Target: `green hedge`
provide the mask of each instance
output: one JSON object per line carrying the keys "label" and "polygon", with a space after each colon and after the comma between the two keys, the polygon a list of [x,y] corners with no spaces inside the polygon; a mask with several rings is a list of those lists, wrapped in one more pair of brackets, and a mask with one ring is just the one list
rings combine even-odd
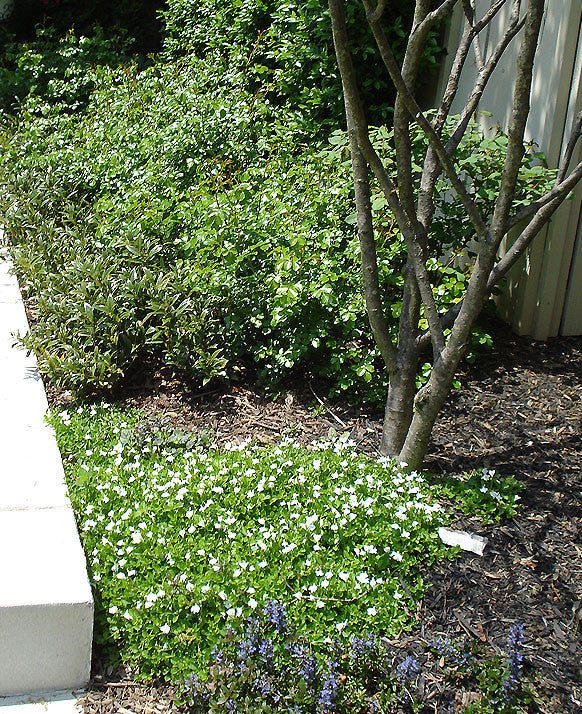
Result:
{"label": "green hedge", "polygon": [[[24,344],[36,350],[41,369],[56,382],[77,391],[108,390],[153,355],[201,380],[233,377],[251,365],[270,385],[297,369],[327,377],[333,390],[380,400],[386,380],[370,335],[361,293],[358,248],[352,211],[350,165],[344,133],[335,132],[325,144],[301,144],[287,123],[287,113],[259,92],[249,92],[242,74],[216,53],[210,62],[191,57],[155,65],[141,71],[135,66],[91,69],[90,80],[96,86],[83,112],[70,113],[61,94],[30,97],[16,126],[5,118],[0,164],[1,208],[18,267],[39,316]],[[442,310],[460,297],[467,275],[452,262],[460,240],[472,230],[461,206],[450,200],[446,181],[439,185],[437,225],[431,239],[431,270],[440,270],[438,255],[451,257],[435,290]],[[396,329],[405,249],[381,194],[374,197],[382,289],[391,326]],[[505,136],[484,140],[475,131],[457,155],[458,168],[473,175],[472,187],[486,215],[491,212],[504,151]],[[528,168],[529,156],[524,160],[521,197],[534,194],[548,184],[541,168]],[[391,132],[381,128],[375,138],[381,153],[391,153]],[[424,141],[418,131],[412,139],[416,151],[423,151]]]}

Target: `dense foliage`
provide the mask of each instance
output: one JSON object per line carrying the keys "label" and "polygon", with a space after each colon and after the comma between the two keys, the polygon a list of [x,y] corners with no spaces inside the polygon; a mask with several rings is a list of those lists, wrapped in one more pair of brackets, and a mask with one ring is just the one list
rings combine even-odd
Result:
{"label": "dense foliage", "polygon": [[[50,80],[45,94],[30,92],[17,126],[6,120],[0,164],[4,192],[0,201],[15,260],[38,317],[24,343],[38,354],[41,370],[62,385],[80,392],[111,388],[139,362],[154,356],[203,380],[234,377],[245,366],[256,365],[263,380],[272,384],[298,367],[330,379],[331,389],[381,400],[385,383],[371,379],[380,364],[370,336],[360,286],[358,247],[350,198],[349,164],[345,134],[335,132],[324,145],[302,144],[285,122],[286,114],[259,92],[248,92],[238,70],[231,71],[216,55],[212,65],[192,58],[140,68],[136,65],[86,69],[79,82]],[[447,182],[441,181],[438,201],[440,216],[431,246],[433,268],[445,268],[437,293],[441,309],[459,300],[466,277],[462,264],[455,261],[460,240],[470,228],[460,206],[448,199]],[[475,129],[456,157],[460,168],[470,164],[475,190],[486,214],[490,209],[504,152],[504,136],[483,140]],[[394,293],[388,318],[395,330],[399,309],[398,294],[405,257],[402,241],[381,195],[374,197],[383,290]],[[525,156],[519,197],[532,196],[547,184],[548,176]],[[82,113],[69,111],[72,92],[77,100],[88,84],[95,86]],[[380,128],[375,139],[384,156],[391,153],[391,132]],[[416,133],[413,141],[420,152],[424,139]]]}
{"label": "dense foliage", "polygon": [[[88,38],[44,29],[32,43],[8,46],[0,73],[4,105],[20,110],[15,118],[0,113],[0,209],[13,249],[13,255],[36,319],[24,343],[37,352],[41,370],[57,383],[80,393],[110,389],[141,364],[158,358],[200,380],[231,379],[250,366],[270,386],[295,370],[329,379],[330,391],[378,401],[384,399],[385,377],[370,334],[360,287],[360,271],[346,137],[341,131],[329,133],[328,120],[337,123],[339,90],[330,47],[330,31],[321,0],[280,4],[264,0],[241,0],[227,16],[221,3],[171,0],[165,13],[167,50],[161,59],[128,63],[129,39],[96,30]],[[460,299],[468,275],[458,249],[470,227],[461,206],[451,200],[446,180],[437,187],[438,218],[430,243],[430,268],[442,274],[435,291],[441,310]],[[505,136],[483,139],[474,129],[456,155],[457,166],[473,177],[471,185],[486,216],[490,213],[504,154]],[[374,196],[381,287],[387,297],[389,325],[396,330],[405,251],[383,196]],[[518,201],[536,195],[549,181],[534,155],[524,157]],[[393,155],[391,132],[383,126],[373,136],[384,158]],[[392,9],[386,16],[396,42],[408,20]],[[422,152],[425,140],[417,131],[413,137],[415,156]],[[355,2],[350,2],[350,22],[359,27]],[[478,333],[475,341],[487,344],[488,336]],[[374,63],[366,53],[356,61]],[[300,50],[311,54],[293,62]],[[386,88],[372,80],[374,92]]]}

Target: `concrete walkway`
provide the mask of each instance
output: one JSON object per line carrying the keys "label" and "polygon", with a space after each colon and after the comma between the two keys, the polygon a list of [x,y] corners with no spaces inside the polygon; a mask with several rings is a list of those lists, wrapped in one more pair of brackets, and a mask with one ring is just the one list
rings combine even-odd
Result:
{"label": "concrete walkway", "polygon": [[[62,463],[53,433],[43,420],[48,405],[34,356],[15,346],[14,332],[26,333],[28,325],[17,282],[9,264],[7,251],[0,248],[0,697],[22,694],[81,688],[89,681],[93,620],[93,601],[84,558],[71,506],[66,491]],[[0,707],[10,702],[0,700]]]}

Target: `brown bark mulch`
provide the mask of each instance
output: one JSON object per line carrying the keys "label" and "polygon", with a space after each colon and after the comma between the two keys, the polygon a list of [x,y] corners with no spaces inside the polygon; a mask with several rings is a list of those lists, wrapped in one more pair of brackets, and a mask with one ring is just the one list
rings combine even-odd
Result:
{"label": "brown bark mulch", "polygon": [[[542,343],[512,335],[505,326],[495,326],[494,350],[461,371],[461,388],[454,391],[436,423],[425,466],[436,472],[460,472],[483,466],[516,476],[524,485],[521,508],[517,516],[489,526],[459,514],[457,526],[490,538],[483,558],[465,554],[454,560],[437,564],[426,576],[431,584],[420,606],[417,626],[391,646],[413,649],[435,635],[476,638],[498,653],[506,651],[509,628],[517,622],[524,623],[526,664],[534,672],[539,712],[582,713],[582,338],[561,338]],[[128,390],[120,397],[125,403],[139,406],[154,418],[162,415],[178,426],[223,442],[251,438],[267,444],[289,433],[304,444],[333,432],[349,432],[361,449],[374,454],[379,440],[381,414],[328,403],[313,383],[274,398],[258,390],[241,386],[209,393],[192,391],[185,383],[161,374]],[[163,714],[172,710],[172,689],[160,684],[144,686],[131,681],[131,672],[103,673],[97,657],[94,681],[83,702],[86,714]],[[444,712],[445,684],[437,678],[425,683],[426,711]],[[63,398],[53,393],[54,403]]]}

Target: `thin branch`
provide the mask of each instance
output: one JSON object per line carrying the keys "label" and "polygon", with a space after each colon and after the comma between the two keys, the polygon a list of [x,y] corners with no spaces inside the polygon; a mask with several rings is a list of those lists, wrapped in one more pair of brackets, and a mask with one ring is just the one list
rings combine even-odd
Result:
{"label": "thin branch", "polygon": [[577,114],[574,122],[566,149],[563,157],[562,158],[556,179],[556,184],[561,183],[565,178],[576,144],[582,133],[582,111]]}
{"label": "thin branch", "polygon": [[382,161],[375,150],[369,138],[368,127],[362,107],[349,48],[343,0],[329,0],[329,5],[335,49],[343,85],[345,101],[349,106],[359,147],[366,160],[376,176],[405,240],[409,256],[414,266],[419,288],[431,330],[431,337],[436,355],[440,353],[444,346],[444,335],[441,329],[433,293],[421,248],[413,227],[400,201],[394,185],[387,172]]}
{"label": "thin branch", "polygon": [[[464,136],[470,121],[476,109],[490,78],[506,48],[523,27],[526,18],[519,20],[519,12],[520,0],[513,0],[512,15],[507,29],[478,76],[472,93],[446,146],[446,153],[451,157]],[[474,32],[479,32],[491,21],[507,0],[499,0],[484,17],[474,26],[473,30],[463,37],[464,43],[459,48],[445,94],[434,123],[435,129],[440,132],[448,114],[457,91],[461,72],[469,50]],[[434,211],[433,198],[434,188],[442,169],[435,159],[436,153],[434,148],[430,146],[425,157],[417,212],[420,220],[425,227],[431,222]]]}
{"label": "thin branch", "polygon": [[561,198],[566,197],[582,177],[581,171],[582,169],[582,162],[580,162],[568,177],[558,184],[555,184],[553,188],[543,196],[522,209],[508,219],[505,229],[504,235],[517,225],[528,219],[553,200],[557,198]]}
{"label": "thin branch", "polygon": [[[491,7],[481,20],[471,27],[469,23],[466,23],[464,34],[457,50],[445,92],[440,106],[437,113],[435,128],[439,131],[449,113],[451,105],[458,90],[460,76],[474,38],[493,20],[501,8],[506,4],[507,0],[498,0]],[[469,112],[470,117],[474,110]]]}
{"label": "thin branch", "polygon": [[345,106],[353,174],[357,217],[357,229],[360,248],[363,288],[369,322],[377,345],[390,374],[396,370],[396,350],[393,344],[384,315],[384,309],[380,293],[376,247],[373,227],[368,166],[359,148],[350,107],[346,101]]}
{"label": "thin branch", "polygon": [[315,398],[322,408],[323,408],[334,418],[337,423],[341,425],[344,429],[349,427],[325,404],[325,402],[315,393],[310,380],[309,385],[310,389]]}
{"label": "thin branch", "polygon": [[388,175],[382,161],[375,150],[370,140],[366,118],[362,106],[350,52],[345,21],[345,14],[342,0],[329,0],[330,11],[335,50],[343,86],[345,101],[349,107],[359,147],[367,162],[374,172],[380,183],[390,208],[402,232],[410,232],[412,228],[409,220],[401,204],[394,184]]}
{"label": "thin branch", "polygon": [[485,239],[487,235],[487,228],[476,205],[469,195],[465,186],[455,171],[453,164],[438,135],[419,107],[403,79],[389,44],[381,26],[376,22],[371,22],[370,24],[383,60],[399,95],[416,122],[427,136],[434,149],[441,164],[455,191],[458,195],[474,226],[477,234],[481,239]]}
{"label": "thin branch", "polygon": [[509,215],[524,151],[524,133],[529,114],[534,58],[537,47],[544,7],[544,0],[529,0],[523,36],[518,56],[512,106],[512,112],[508,135],[507,151],[498,195],[491,224],[491,243],[496,248],[502,240]]}
{"label": "thin branch", "polygon": [[[417,31],[422,32],[427,31],[428,29],[451,13],[458,0],[444,0],[444,2],[437,8],[426,16],[422,23],[415,28],[413,28],[413,33]],[[368,19],[373,22],[375,19],[369,17]]]}
{"label": "thin branch", "polygon": [[[492,269],[487,282],[488,292],[503,278],[547,222],[558,207],[567,197],[569,193],[582,179],[582,162],[580,162],[568,177],[560,184],[556,186],[542,198],[532,204],[513,216],[507,225],[506,234],[516,225],[536,213],[536,215],[508,250]],[[451,307],[445,314],[441,315],[441,324],[445,330],[452,326],[462,306],[462,300]],[[426,330],[416,337],[417,348],[421,351],[427,348],[430,343],[430,331]]]}
{"label": "thin branch", "polygon": [[547,202],[537,211],[535,215],[509,249],[491,271],[488,281],[488,289],[490,289],[503,277],[519,258],[531,242],[548,221],[559,206],[566,198],[570,191],[582,178],[582,161],[561,185],[562,190],[556,193],[553,199]]}
{"label": "thin branch", "polygon": [[386,4],[386,0],[378,0],[377,7],[373,11],[370,16],[373,21],[376,21],[380,19],[385,9]]}
{"label": "thin branch", "polygon": [[[477,65],[479,71],[483,70],[484,64],[483,56],[479,39],[479,34],[473,31],[473,36],[474,38],[473,43]],[[467,23],[473,29],[475,21],[475,9],[471,0],[462,0],[463,4],[463,8]]]}
{"label": "thin branch", "polygon": [[450,156],[455,151],[463,137],[470,121],[476,110],[491,76],[498,64],[503,54],[514,37],[518,34],[525,24],[526,18],[519,19],[519,12],[520,0],[513,0],[513,8],[509,24],[504,34],[492,52],[483,69],[478,75],[474,88],[463,110],[453,133],[446,146],[447,152]]}

